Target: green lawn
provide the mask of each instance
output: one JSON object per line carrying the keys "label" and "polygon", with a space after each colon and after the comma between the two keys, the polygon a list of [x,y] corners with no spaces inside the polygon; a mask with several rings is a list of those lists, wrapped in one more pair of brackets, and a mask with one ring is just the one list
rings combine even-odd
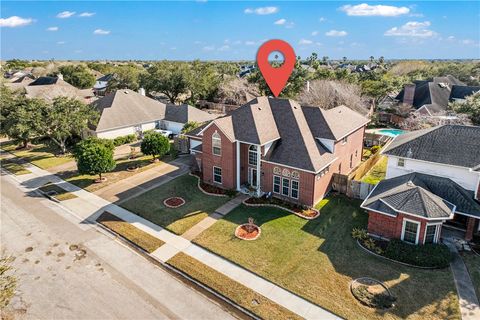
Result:
{"label": "green lawn", "polygon": [[[142,194],[121,204],[121,206],[156,224],[161,226],[177,234],[182,234],[215,210],[231,199],[224,197],[207,196],[199,190],[197,186],[197,178],[189,175],[183,175],[159,187]],[[182,206],[176,209],[164,207],[163,200],[173,196],[178,196],[183,198],[187,202]]]}
{"label": "green lawn", "polygon": [[22,175],[31,173],[29,170],[25,168],[21,165],[12,161],[13,160],[1,159],[0,158],[0,163],[1,167],[5,169],[11,173],[15,175]]}
{"label": "green lawn", "polygon": [[[132,160],[128,159],[121,159],[117,160],[115,169],[111,172],[102,174],[102,177],[106,177],[107,181],[100,183],[94,183],[100,177],[97,175],[84,175],[78,174],[77,170],[62,172],[57,174],[63,179],[73,184],[90,192],[93,192],[100,189],[136,174],[154,167],[163,163],[162,161],[154,163],[150,161],[152,157],[150,156],[140,156],[137,158]],[[132,172],[125,170],[131,166],[137,166],[139,170]]]}
{"label": "green lawn", "polygon": [[[343,197],[335,197],[321,202],[319,206],[321,213],[319,218],[309,221],[275,208],[253,208],[240,206],[200,235],[195,242],[297,294],[347,319],[460,319],[457,297],[450,269],[432,271],[409,268],[383,260],[364,252],[350,236],[353,227],[366,227],[368,216],[359,207],[360,201],[351,201]],[[385,282],[398,299],[397,306],[390,310],[382,312],[373,310],[358,303],[349,292],[350,280],[364,276],[369,276]],[[243,241],[232,236],[237,225],[247,222],[248,217],[253,217],[262,230],[260,238],[254,241]]]}
{"label": "green lawn", "polygon": [[474,285],[477,296],[480,300],[480,256],[476,255],[473,253],[468,253],[466,252],[462,254],[462,257],[469,272]]}
{"label": "green lawn", "polygon": [[65,190],[56,184],[48,183],[43,186],[39,188],[42,192],[47,193],[52,191],[56,193],[56,195],[51,196],[53,197],[59,201],[63,201],[76,198],[78,197],[74,194]]}
{"label": "green lawn", "polygon": [[10,142],[5,142],[0,145],[0,148],[11,153],[20,158],[35,165],[40,168],[45,169],[51,168],[68,162],[73,161],[72,155],[58,156],[60,150],[54,147],[43,144],[39,144],[33,145],[31,149],[23,149],[15,150],[18,144],[14,142],[8,141]]}
{"label": "green lawn", "polygon": [[191,277],[226,297],[264,319],[268,320],[271,319],[302,319],[298,315],[262,296],[251,289],[233,280],[221,273],[211,268],[197,260],[181,252],[176,255],[167,261],[167,263],[182,271]]}
{"label": "green lawn", "polygon": [[362,182],[364,182],[372,184],[376,184],[385,178],[388,160],[387,157],[383,156],[365,175],[362,179]]}

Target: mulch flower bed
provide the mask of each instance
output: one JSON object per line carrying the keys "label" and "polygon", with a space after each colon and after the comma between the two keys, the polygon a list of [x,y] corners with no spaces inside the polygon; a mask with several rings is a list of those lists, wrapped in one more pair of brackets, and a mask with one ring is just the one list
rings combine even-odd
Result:
{"label": "mulch flower bed", "polygon": [[165,199],[164,202],[163,202],[166,207],[171,208],[177,208],[185,204],[185,200],[183,198],[179,197],[172,197]]}
{"label": "mulch flower bed", "polygon": [[235,236],[240,239],[245,240],[255,240],[259,237],[261,233],[261,229],[257,226],[253,224],[242,224],[237,227],[235,231]]}
{"label": "mulch flower bed", "polygon": [[313,208],[303,207],[305,206],[290,203],[273,197],[267,199],[266,197],[252,197],[245,200],[244,203],[247,205],[256,205],[265,206],[263,205],[269,206],[280,207],[286,210],[295,214],[296,215],[309,220],[314,219],[318,217],[320,213],[319,211]]}
{"label": "mulch flower bed", "polygon": [[101,177],[103,178],[99,178],[94,181],[96,183],[102,183],[108,180],[107,179],[106,177]]}
{"label": "mulch flower bed", "polygon": [[351,282],[351,291],[355,298],[365,305],[372,308],[379,309],[387,309],[393,307],[396,299],[391,293],[389,289],[381,282],[371,278],[365,277],[363,278],[359,278]]}

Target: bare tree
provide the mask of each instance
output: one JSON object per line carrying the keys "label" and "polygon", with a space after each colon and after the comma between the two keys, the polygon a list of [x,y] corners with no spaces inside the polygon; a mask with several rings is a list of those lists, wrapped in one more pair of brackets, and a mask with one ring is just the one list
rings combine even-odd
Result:
{"label": "bare tree", "polygon": [[463,114],[455,114],[451,113],[447,116],[434,116],[436,117],[414,114],[411,115],[399,124],[400,128],[407,130],[416,130],[425,129],[440,125],[448,124],[471,125],[471,121],[467,115]]}
{"label": "bare tree", "polygon": [[302,104],[318,106],[324,109],[330,109],[340,105],[344,105],[364,115],[368,114],[368,103],[361,96],[361,89],[358,85],[340,81],[332,80],[315,80],[310,83],[310,90],[301,93],[298,99]]}

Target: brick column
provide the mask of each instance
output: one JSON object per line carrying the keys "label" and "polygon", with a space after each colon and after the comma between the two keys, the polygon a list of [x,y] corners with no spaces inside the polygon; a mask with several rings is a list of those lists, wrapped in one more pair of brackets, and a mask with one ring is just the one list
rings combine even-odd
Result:
{"label": "brick column", "polygon": [[472,240],[473,237],[474,227],[476,219],[471,217],[468,217],[467,220],[467,227],[466,231],[465,240],[469,241]]}

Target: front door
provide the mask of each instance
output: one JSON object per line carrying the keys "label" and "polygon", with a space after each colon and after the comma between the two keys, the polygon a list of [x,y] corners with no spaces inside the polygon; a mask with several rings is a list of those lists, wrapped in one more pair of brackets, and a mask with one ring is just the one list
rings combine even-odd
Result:
{"label": "front door", "polygon": [[255,168],[249,168],[248,180],[249,184],[253,187],[257,187],[257,169]]}

